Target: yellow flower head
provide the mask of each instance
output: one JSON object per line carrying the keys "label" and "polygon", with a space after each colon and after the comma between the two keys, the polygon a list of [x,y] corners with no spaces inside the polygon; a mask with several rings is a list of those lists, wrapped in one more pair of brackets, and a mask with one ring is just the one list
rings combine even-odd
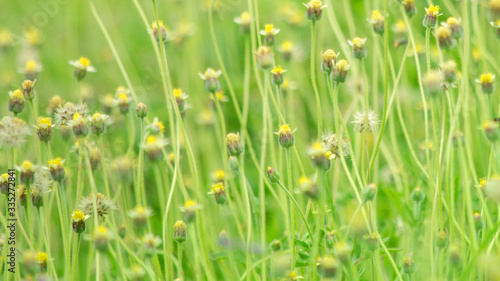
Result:
{"label": "yellow flower head", "polygon": [[12,36],[10,30],[6,29],[2,29],[0,32],[0,46],[6,46],[10,44],[11,44]]}
{"label": "yellow flower head", "polygon": [[352,43],[351,45],[355,48],[362,48],[364,45],[366,41],[366,38],[356,37],[352,40],[351,44]]}
{"label": "yellow flower head", "polygon": [[211,190],[213,194],[218,194],[222,192],[224,192],[224,186],[222,182],[219,182],[219,183],[212,185]]}
{"label": "yellow flower head", "polygon": [[62,160],[61,158],[55,158],[55,159],[48,161],[49,166],[61,166],[63,165]]}
{"label": "yellow flower head", "polygon": [[322,1],[318,0],[311,0],[311,2],[310,0],[306,6],[309,8],[316,9],[322,9],[324,7]]}
{"label": "yellow flower head", "polygon": [[86,219],[85,214],[81,211],[74,211],[72,215],[72,220],[76,222],[85,221]]}
{"label": "yellow flower head", "polygon": [[290,52],[293,48],[293,43],[290,41],[286,41],[282,43],[280,50],[283,52]]}
{"label": "yellow flower head", "polygon": [[376,21],[382,21],[384,18],[378,9],[372,11],[372,15],[371,20]]}
{"label": "yellow flower head", "polygon": [[19,89],[18,89],[13,92],[12,93],[12,98],[15,99],[23,99],[24,101],[24,96],[21,90]]}
{"label": "yellow flower head", "polygon": [[184,204],[184,209],[189,210],[190,210],[197,206],[196,202],[193,200],[187,200]]}
{"label": "yellow flower head", "polygon": [[79,63],[86,68],[90,65],[90,60],[85,57],[84,58],[83,56],[79,58]]}
{"label": "yellow flower head", "polygon": [[402,20],[398,20],[394,26],[394,31],[398,32],[396,33],[401,33],[406,31],[406,25],[404,21]]}
{"label": "yellow flower head", "polygon": [[287,124],[280,126],[279,133],[280,134],[285,134],[292,133],[292,132],[289,125]]}
{"label": "yellow flower head", "polygon": [[219,170],[215,171],[214,175],[214,179],[218,182],[222,182],[224,179],[224,170]]}
{"label": "yellow flower head", "polygon": [[335,51],[331,49],[328,49],[328,50],[323,53],[322,52],[322,57],[323,61],[329,61],[336,60],[337,56],[338,58],[339,53],[335,53]]}
{"label": "yellow flower head", "polygon": [[265,27],[265,33],[270,34],[273,32],[274,26],[273,24],[266,24]]}
{"label": "yellow flower head", "polygon": [[439,14],[440,7],[436,5],[432,5],[428,8],[426,8],[426,11],[427,15],[436,16]]}
{"label": "yellow flower head", "polygon": [[311,180],[307,177],[303,176],[299,178],[299,185],[308,184],[312,183],[311,182]]}
{"label": "yellow flower head", "polygon": [[43,125],[47,125],[45,126],[50,127],[52,126],[51,121],[51,119],[47,117],[39,117],[38,120],[38,126]]}
{"label": "yellow flower head", "polygon": [[39,263],[47,263],[48,261],[48,254],[45,252],[38,252],[36,258]]}
{"label": "yellow flower head", "polygon": [[154,21],[153,23],[152,21],[151,27],[152,25],[152,29],[158,29],[158,27],[160,28],[164,28],[164,26],[163,21],[158,21],[158,25],[156,21]]}
{"label": "yellow flower head", "polygon": [[26,160],[22,163],[21,168],[24,171],[32,171],[34,167],[33,163],[28,160]]}
{"label": "yellow flower head", "polygon": [[345,71],[349,70],[350,66],[346,60],[342,59],[343,60],[339,60],[336,65],[337,70],[341,71]]}
{"label": "yellow flower head", "polygon": [[121,93],[118,95],[118,99],[119,103],[127,103],[129,98],[128,97],[126,93]]}
{"label": "yellow flower head", "polygon": [[177,98],[181,97],[182,91],[182,89],[178,88],[176,89],[173,90],[173,91],[175,98]]}
{"label": "yellow flower head", "polygon": [[2,174],[0,177],[0,181],[1,183],[9,181],[8,180],[9,175],[6,173]]}
{"label": "yellow flower head", "polygon": [[77,122],[78,121],[81,119],[83,119],[79,112],[75,112],[73,116],[73,121]]}
{"label": "yellow flower head", "polygon": [[459,24],[459,20],[457,18],[453,17],[448,17],[446,21],[446,23],[450,26],[455,26]]}
{"label": "yellow flower head", "polygon": [[147,137],[146,141],[146,145],[150,145],[159,143],[158,142],[158,139],[153,135],[151,135]]}
{"label": "yellow flower head", "polygon": [[145,207],[141,205],[138,205],[134,207],[134,212],[138,215],[139,215],[143,216],[147,214],[147,208],[145,208]]}
{"label": "yellow flower head", "polygon": [[24,35],[29,44],[33,46],[37,45],[40,41],[40,33],[38,29],[34,28],[29,28],[25,33]]}
{"label": "yellow flower head", "polygon": [[482,189],[483,188],[484,188],[486,184],[487,180],[487,178],[481,178],[479,181],[479,183]]}
{"label": "yellow flower head", "polygon": [[492,83],[493,79],[494,80],[495,77],[496,76],[491,73],[485,73],[480,75],[480,82],[483,84],[487,84]]}
{"label": "yellow flower head", "polygon": [[285,70],[280,66],[275,66],[271,71],[272,74],[278,75],[283,73],[287,71]]}
{"label": "yellow flower head", "polygon": [[37,64],[35,60],[28,60],[25,65],[25,72],[36,72],[37,70]]}

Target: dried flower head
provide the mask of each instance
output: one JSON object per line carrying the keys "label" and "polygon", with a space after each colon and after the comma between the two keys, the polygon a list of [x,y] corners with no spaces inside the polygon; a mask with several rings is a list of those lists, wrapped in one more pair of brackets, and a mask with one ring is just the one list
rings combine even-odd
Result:
{"label": "dried flower head", "polygon": [[[117,209],[115,205],[112,200],[108,198],[104,195],[98,192],[95,197],[96,205],[96,209],[99,217],[105,218],[104,216]],[[80,202],[78,208],[87,215],[94,215],[94,196],[90,195],[87,197],[83,197]]]}
{"label": "dried flower head", "polygon": [[365,130],[370,133],[374,132],[380,124],[379,116],[375,111],[371,110],[367,110],[359,112],[353,115],[354,119],[351,123],[355,125],[355,131],[360,133],[364,131]]}
{"label": "dried flower head", "polygon": [[9,148],[15,147],[19,147],[26,143],[26,139],[32,132],[30,128],[25,121],[19,118],[15,117],[10,117],[8,116],[3,118],[0,122],[0,147]]}
{"label": "dried flower head", "polygon": [[52,191],[50,178],[49,172],[44,169],[39,168],[35,171],[34,180],[30,187],[31,187],[32,204],[36,207],[43,207],[43,196],[48,193]]}

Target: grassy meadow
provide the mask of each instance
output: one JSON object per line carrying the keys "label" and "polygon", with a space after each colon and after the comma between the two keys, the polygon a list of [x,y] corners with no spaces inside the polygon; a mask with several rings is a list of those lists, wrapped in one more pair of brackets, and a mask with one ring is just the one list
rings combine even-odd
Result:
{"label": "grassy meadow", "polygon": [[249,0],[52,0],[26,1],[0,0],[0,173],[0,280],[310,280],[500,280],[500,100],[496,76],[500,74],[500,0],[345,0],[341,1]]}

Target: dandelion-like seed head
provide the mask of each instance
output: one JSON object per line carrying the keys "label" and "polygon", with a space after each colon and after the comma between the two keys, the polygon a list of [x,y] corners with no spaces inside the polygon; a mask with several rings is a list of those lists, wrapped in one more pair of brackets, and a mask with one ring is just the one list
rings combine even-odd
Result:
{"label": "dandelion-like seed head", "polygon": [[371,133],[375,131],[379,125],[380,121],[376,112],[372,110],[367,110],[359,112],[358,112],[354,115],[354,119],[351,123],[355,125],[355,131],[360,133],[366,130],[367,132]]}

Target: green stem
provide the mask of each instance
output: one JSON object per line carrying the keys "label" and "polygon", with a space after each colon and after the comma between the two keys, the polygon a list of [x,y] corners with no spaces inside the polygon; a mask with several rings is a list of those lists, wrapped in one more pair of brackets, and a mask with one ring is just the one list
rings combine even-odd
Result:
{"label": "green stem", "polygon": [[321,140],[322,126],[322,109],[320,97],[316,79],[315,68],[315,57],[316,29],[316,21],[312,21],[311,24],[311,55],[310,62],[311,82],[312,84],[315,97],[317,106],[318,122],[318,140]]}

